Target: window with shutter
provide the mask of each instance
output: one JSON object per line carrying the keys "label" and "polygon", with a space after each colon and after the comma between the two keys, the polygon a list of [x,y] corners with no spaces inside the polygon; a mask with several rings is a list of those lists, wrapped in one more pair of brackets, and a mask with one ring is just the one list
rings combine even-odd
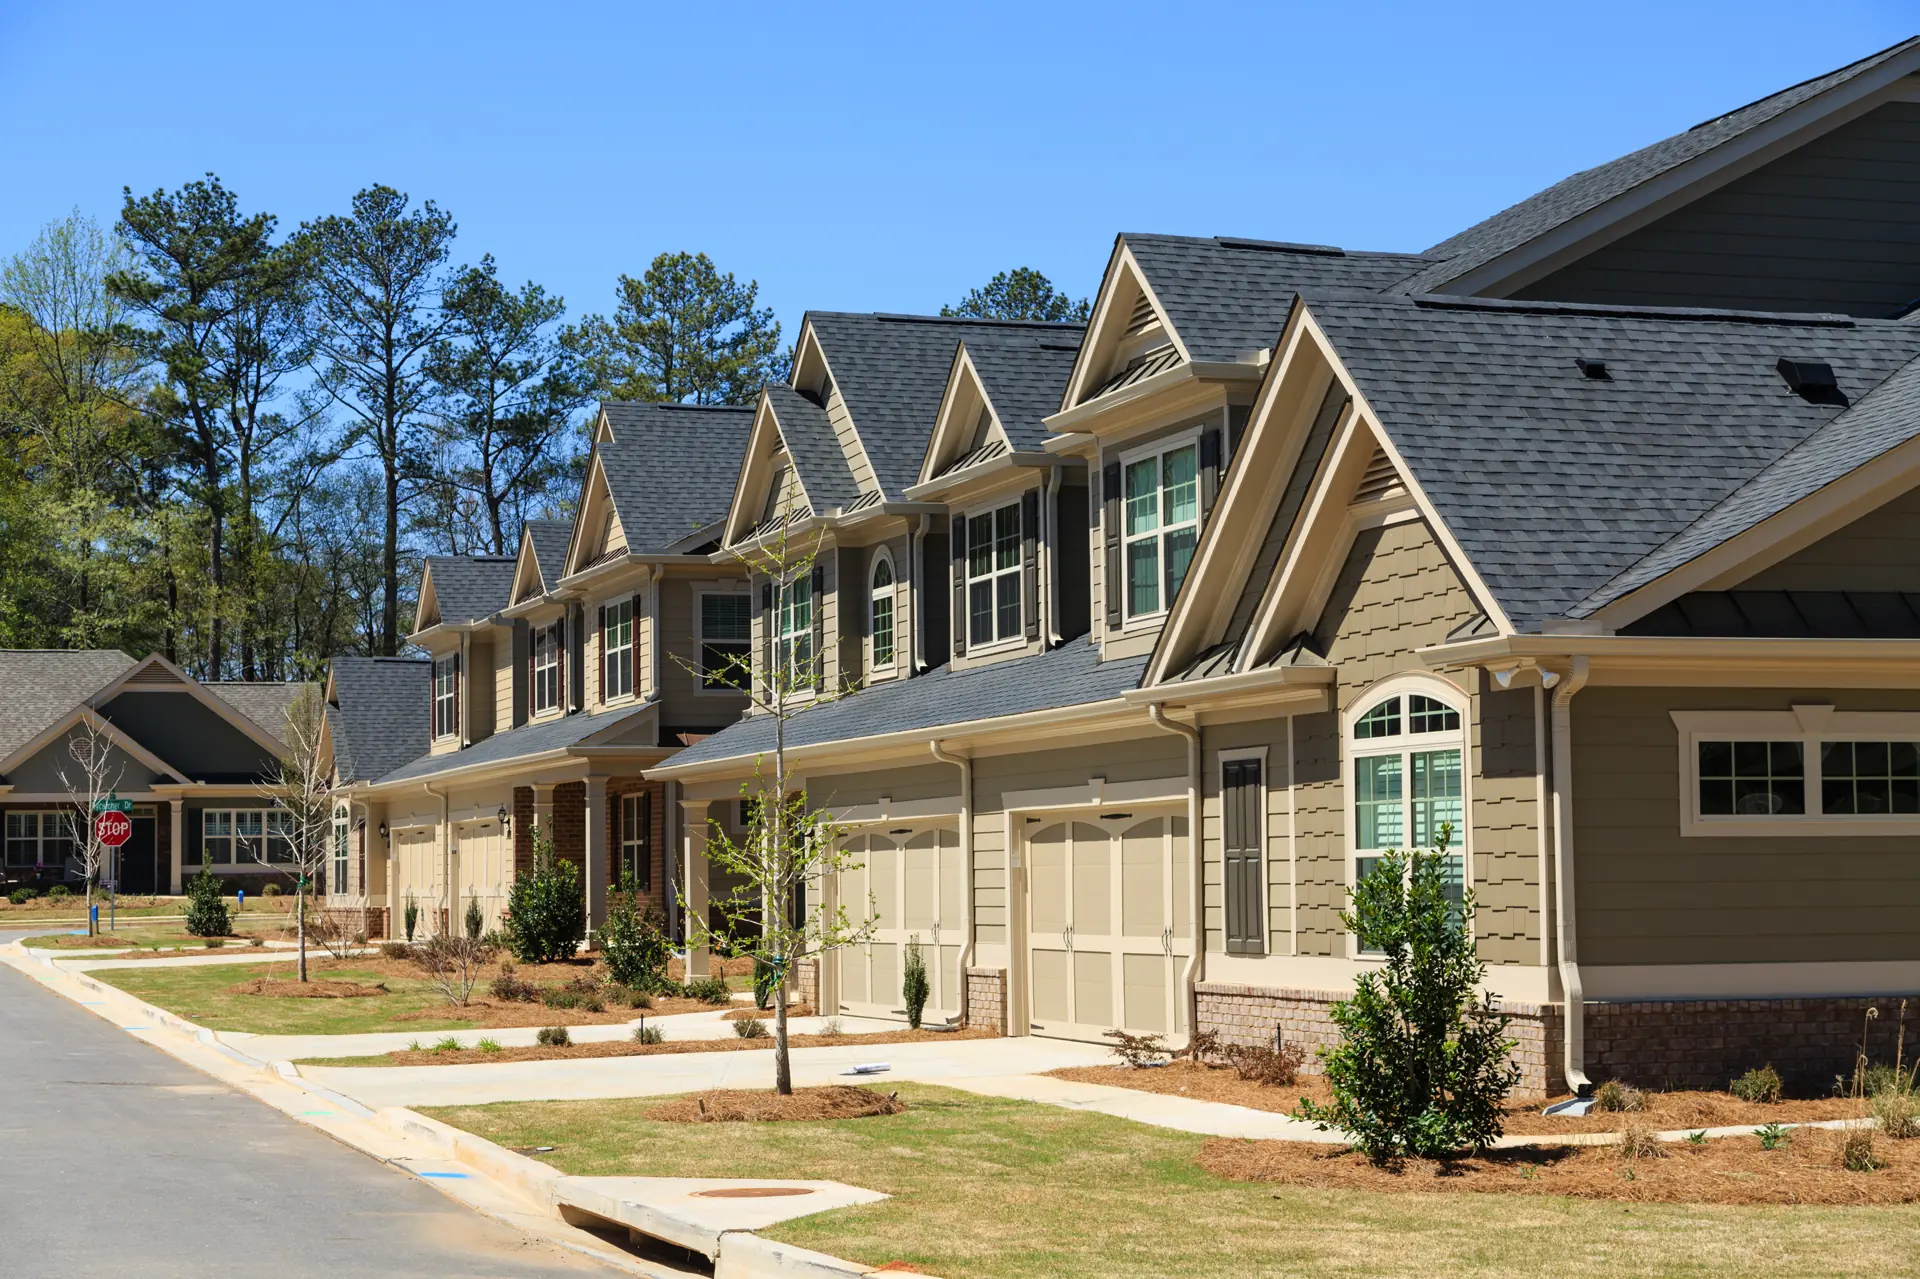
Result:
{"label": "window with shutter", "polygon": [[600,630],[602,654],[600,701],[605,702],[629,696],[634,690],[634,670],[633,601],[630,597],[600,607]]}
{"label": "window with shutter", "polygon": [[1265,954],[1264,899],[1264,806],[1263,761],[1256,758],[1223,761],[1221,793],[1223,836],[1224,921],[1227,952],[1237,954]]}
{"label": "window with shutter", "polygon": [[968,649],[979,649],[1022,637],[1023,550],[1022,503],[1016,502],[969,514],[966,519],[966,627],[965,642]]}
{"label": "window with shutter", "polygon": [[458,654],[449,654],[432,661],[432,685],[431,724],[432,734],[435,739],[450,737],[458,731],[457,705],[458,695]]}

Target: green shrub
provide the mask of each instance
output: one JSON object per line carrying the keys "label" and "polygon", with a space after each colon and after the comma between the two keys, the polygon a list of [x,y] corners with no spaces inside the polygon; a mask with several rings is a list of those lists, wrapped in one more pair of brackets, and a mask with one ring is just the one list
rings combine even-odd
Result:
{"label": "green shrub", "polygon": [[567,1028],[563,1026],[541,1028],[536,1034],[536,1042],[543,1046],[568,1046],[570,1042],[570,1036]]}
{"label": "green shrub", "polygon": [[759,1039],[768,1037],[769,1031],[764,1021],[756,1017],[747,1017],[732,1021],[732,1028],[737,1037],[744,1039]]}
{"label": "green shrub", "polygon": [[461,1046],[457,1038],[453,1036],[446,1036],[432,1045],[432,1052],[444,1052],[459,1051]]}
{"label": "green shrub", "polygon": [[73,895],[72,891],[66,884],[56,884],[49,891],[47,895],[49,900],[55,902],[60,902],[70,899]]}
{"label": "green shrub", "polygon": [[523,963],[542,963],[572,960],[579,948],[583,924],[583,901],[579,869],[571,862],[556,857],[550,838],[536,828],[533,835],[534,859],[531,868],[516,877],[509,894],[507,929],[511,951]]}
{"label": "green shrub", "polygon": [[10,903],[16,906],[24,905],[35,897],[33,889],[26,887],[21,887],[13,890],[9,895]]}
{"label": "green shrub", "polygon": [[407,942],[411,943],[414,939],[418,922],[419,908],[415,899],[411,893],[406,898],[404,909],[404,929]]}
{"label": "green shrub", "polygon": [[685,997],[701,1001],[713,1005],[725,1005],[731,1003],[731,991],[724,977],[710,976],[687,982],[682,988]]}
{"label": "green shrub", "polygon": [[638,991],[657,992],[667,988],[666,968],[672,947],[665,931],[665,919],[658,909],[650,906],[643,912],[638,891],[629,873],[623,870],[619,886],[610,897],[608,913],[599,934],[601,953],[613,981]]}
{"label": "green shrub", "polygon": [[659,1027],[647,1025],[643,1019],[639,1025],[635,1027],[632,1037],[634,1042],[645,1045],[657,1045],[665,1042],[665,1037],[663,1032]]}
{"label": "green shrub", "polygon": [[269,899],[281,896],[283,891],[280,885],[276,882],[268,882],[261,891],[262,896]]}
{"label": "green shrub", "polygon": [[190,935],[204,937],[224,937],[232,930],[228,907],[221,895],[221,884],[209,865],[203,864],[200,871],[189,883],[185,927]]}
{"label": "green shrub", "polygon": [[483,914],[478,898],[470,898],[465,912],[464,923],[468,938],[476,941],[481,940],[485,931]]}
{"label": "green shrub", "polygon": [[913,934],[909,939],[905,951],[902,981],[902,993],[910,1029],[921,1029],[925,1007],[930,996],[930,988],[924,955],[917,934]]}
{"label": "green shrub", "polygon": [[1762,1150],[1772,1151],[1792,1141],[1792,1133],[1777,1122],[1772,1122],[1755,1130],[1754,1134],[1758,1139]]}
{"label": "green shrub", "polygon": [[1486,972],[1476,953],[1470,925],[1476,904],[1469,888],[1457,907],[1449,897],[1444,869],[1453,828],[1444,824],[1434,851],[1388,852],[1352,891],[1353,909],[1340,917],[1366,950],[1384,955],[1384,966],[1359,975],[1352,998],[1335,1002],[1330,1014],[1341,1035],[1337,1046],[1319,1051],[1334,1099],[1330,1106],[1302,1100],[1296,1113],[1326,1129],[1343,1130],[1372,1161],[1404,1156],[1439,1158],[1484,1148],[1501,1134],[1503,1101],[1520,1077],[1509,1056],[1508,1018],[1495,1010],[1489,997],[1475,993]]}
{"label": "green shrub", "polygon": [[1729,1090],[1732,1095],[1745,1102],[1761,1104],[1773,1104],[1781,1101],[1783,1089],[1781,1077],[1770,1064],[1749,1071],[1731,1082]]}
{"label": "green shrub", "polygon": [[772,1008],[775,995],[779,988],[780,984],[774,964],[756,953],[753,960],[753,989],[756,1008],[764,1011]]}
{"label": "green shrub", "polygon": [[1873,1095],[1869,1102],[1869,1113],[1876,1122],[1881,1135],[1892,1140],[1920,1138],[1920,1098],[1910,1091],[1889,1088]]}
{"label": "green shrub", "polygon": [[1604,1112],[1619,1113],[1630,1113],[1643,1111],[1645,1107],[1645,1098],[1642,1091],[1618,1079],[1605,1081],[1595,1091],[1593,1098],[1593,1109]]}
{"label": "green shrub", "polygon": [[1903,1069],[1897,1066],[1880,1063],[1867,1066],[1862,1076],[1863,1090],[1866,1096],[1874,1097],[1886,1092],[1913,1092],[1915,1087],[1915,1074],[1920,1071],[1920,1064],[1912,1069]]}
{"label": "green shrub", "polygon": [[482,1037],[475,1046],[479,1052],[490,1054],[496,1054],[502,1051],[502,1046],[497,1040],[490,1037]]}

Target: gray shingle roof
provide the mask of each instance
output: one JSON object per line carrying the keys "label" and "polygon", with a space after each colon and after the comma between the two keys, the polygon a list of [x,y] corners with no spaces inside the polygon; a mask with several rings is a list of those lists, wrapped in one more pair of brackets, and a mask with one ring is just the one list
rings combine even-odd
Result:
{"label": "gray shingle roof", "polygon": [[328,707],[339,773],[348,781],[366,780],[390,772],[425,753],[429,745],[430,660],[413,658],[340,656],[333,659],[331,672],[337,705]]}
{"label": "gray shingle roof", "polygon": [[[787,721],[786,740],[790,746],[811,746],[850,739],[934,728],[1024,713],[1111,700],[1138,685],[1148,659],[1141,657],[1100,663],[1096,646],[1078,640],[1049,652],[960,671],[946,666],[916,678],[873,685],[833,702],[804,710]],[[772,748],[773,720],[759,714],[736,723],[671,757],[672,766],[734,758],[749,758]]]}
{"label": "gray shingle roof", "polygon": [[[1789,451],[1841,416],[1839,406],[1810,403],[1788,390],[1775,365],[1782,356],[1825,360],[1835,368],[1842,390],[1858,400],[1920,352],[1920,333],[1896,322],[1449,300],[1353,299],[1310,300],[1310,308],[1417,479],[1508,616],[1524,631],[1564,614],[1685,529]],[[1579,356],[1605,359],[1610,380],[1588,379],[1574,363]]]}
{"label": "gray shingle roof", "polygon": [[124,673],[136,660],[117,650],[0,650],[0,751],[0,758],[5,758],[79,706],[87,698]]}
{"label": "gray shingle roof", "polygon": [[564,573],[565,559],[571,536],[572,521],[552,519],[531,519],[524,522],[524,529],[532,544],[532,549],[544,586],[550,590],[558,583]]}
{"label": "gray shingle roof", "polygon": [[1077,337],[1081,326],[899,315],[811,312],[806,317],[818,337],[833,376],[886,497],[892,501],[917,480],[958,343],[978,336],[987,341],[998,335],[1065,333]]}
{"label": "gray shingle roof", "polygon": [[379,783],[424,779],[456,769],[506,761],[569,747],[597,733],[613,729],[638,715],[650,712],[656,704],[649,701],[619,713],[577,713],[536,721],[494,735],[466,749],[439,755],[424,755],[375,779]]}
{"label": "gray shingle roof", "polygon": [[752,422],[753,409],[740,406],[708,406],[611,401],[602,406],[613,428],[614,439],[598,448],[630,551],[660,554],[692,533],[725,517]]}
{"label": "gray shingle roof", "polygon": [[227,681],[210,681],[202,683],[205,688],[238,710],[277,741],[285,741],[287,717],[301,691],[314,686],[307,682]]}
{"label": "gray shingle roof", "polygon": [[1673,169],[1738,138],[1787,111],[1920,46],[1920,37],[1914,37],[1839,69],[1791,87],[1617,159],[1573,175],[1432,247],[1428,254],[1443,259],[1402,284],[1402,292],[1415,293],[1433,290],[1521,245]]}
{"label": "gray shingle roof", "polygon": [[1572,612],[1582,617],[1744,532],[1845,475],[1920,434],[1920,358],[1905,365],[1853,405],[1772,462],[1664,544],[1581,602]]}
{"label": "gray shingle roof", "polygon": [[1043,448],[1049,434],[1042,420],[1059,409],[1085,331],[1081,326],[1062,326],[1056,331],[983,331],[966,335],[962,340],[1014,449],[1032,451]]}
{"label": "gray shingle roof", "polygon": [[795,470],[817,515],[851,504],[861,496],[861,490],[848,464],[825,409],[789,386],[777,383],[764,389]]}
{"label": "gray shingle roof", "polygon": [[1321,294],[1343,289],[1379,293],[1428,263],[1424,257],[1415,254],[1349,252],[1311,246],[1286,246],[1257,241],[1127,233],[1119,237],[1132,253],[1192,358],[1206,363],[1244,360],[1249,352],[1272,346],[1298,292]]}
{"label": "gray shingle roof", "polygon": [[460,624],[487,619],[509,604],[516,559],[512,556],[427,556],[426,560],[442,624]]}

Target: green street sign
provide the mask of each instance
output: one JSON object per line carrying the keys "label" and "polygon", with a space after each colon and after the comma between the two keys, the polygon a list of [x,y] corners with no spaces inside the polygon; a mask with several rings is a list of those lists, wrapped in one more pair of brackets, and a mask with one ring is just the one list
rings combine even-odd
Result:
{"label": "green street sign", "polygon": [[93,802],[92,809],[93,813],[110,812],[130,813],[135,806],[132,801],[115,798],[107,799],[97,799]]}

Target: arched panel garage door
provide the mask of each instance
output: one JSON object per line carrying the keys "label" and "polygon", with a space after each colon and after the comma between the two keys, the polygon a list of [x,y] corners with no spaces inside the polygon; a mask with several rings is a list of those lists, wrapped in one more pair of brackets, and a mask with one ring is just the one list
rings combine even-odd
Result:
{"label": "arched panel garage door", "polygon": [[898,1020],[905,1017],[901,980],[908,941],[917,937],[927,966],[931,991],[924,1015],[927,1021],[945,1020],[960,1014],[961,986],[958,963],[963,941],[965,876],[956,829],[949,827],[905,828],[853,836],[844,845],[856,863],[838,877],[835,900],[853,926],[871,914],[876,922],[870,944],[840,949],[833,959],[838,969],[838,1012]]}

